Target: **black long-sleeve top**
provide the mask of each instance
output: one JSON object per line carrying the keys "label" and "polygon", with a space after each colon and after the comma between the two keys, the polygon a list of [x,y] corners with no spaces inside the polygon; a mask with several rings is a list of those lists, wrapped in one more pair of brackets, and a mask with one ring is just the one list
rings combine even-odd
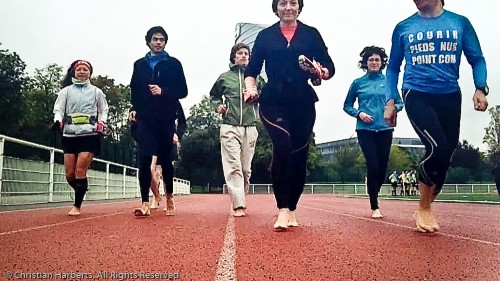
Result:
{"label": "black long-sleeve top", "polygon": [[[176,117],[178,106],[177,107],[178,100],[187,96],[188,92],[186,81],[181,63],[175,57],[169,57],[159,62],[155,65],[154,70],[150,67],[149,63],[146,58],[141,58],[134,63],[134,69],[130,85],[131,89],[131,97],[132,109],[137,112],[137,118],[141,120],[148,120],[153,119],[174,121]],[[158,85],[161,89],[161,95],[153,95],[149,89],[149,85]]]}
{"label": "black long-sleeve top", "polygon": [[265,70],[269,81],[262,91],[260,99],[260,103],[272,102],[275,103],[287,103],[287,101],[293,101],[294,103],[307,102],[314,102],[318,101],[317,95],[307,81],[312,76],[299,67],[298,58],[300,55],[304,55],[310,59],[314,59],[329,71],[330,79],[335,73],[335,68],[326,46],[320,34],[316,28],[304,24],[299,21],[294,35],[289,44],[287,40],[281,31],[279,22],[261,31],[257,36],[252,50],[250,62],[245,72],[245,77],[257,77],[260,73],[265,60]]}
{"label": "black long-sleeve top", "polygon": [[177,122],[176,133],[180,141],[182,139],[185,132],[187,128],[187,124],[185,115],[184,111],[180,102],[178,100],[177,105],[176,116]]}

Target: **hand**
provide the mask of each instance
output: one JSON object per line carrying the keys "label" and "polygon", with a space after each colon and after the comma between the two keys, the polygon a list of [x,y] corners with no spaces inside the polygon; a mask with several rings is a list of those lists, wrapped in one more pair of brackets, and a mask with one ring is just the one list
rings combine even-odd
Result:
{"label": "hand", "polygon": [[359,118],[365,123],[372,123],[373,121],[373,117],[370,115],[363,112],[360,112],[359,114]]}
{"label": "hand", "polygon": [[173,144],[177,144],[179,142],[178,135],[175,133],[174,132],[173,139]]}
{"label": "hand", "polygon": [[217,109],[217,113],[221,114],[225,114],[227,111],[227,109],[225,105],[221,104],[222,105],[219,105]]}
{"label": "hand", "polygon": [[392,99],[388,101],[384,109],[384,118],[386,122],[389,126],[394,127],[396,126],[396,122],[397,114],[394,101]]}
{"label": "hand", "polygon": [[149,85],[149,88],[152,94],[155,95],[161,95],[162,93],[161,88],[157,85]]}
{"label": "hand", "polygon": [[105,126],[104,122],[100,121],[97,124],[97,132],[101,134],[104,134]]}
{"label": "hand", "polygon": [[486,97],[484,93],[480,90],[477,90],[477,88],[473,96],[474,109],[478,111],[485,112],[488,107],[488,102]]}
{"label": "hand", "polygon": [[321,79],[317,77],[315,78],[311,78],[311,82],[313,86],[317,86],[321,85]]}
{"label": "hand", "polygon": [[51,128],[51,130],[56,132],[58,131],[62,131],[63,126],[63,122],[61,122],[58,120],[54,122]]}
{"label": "hand", "polygon": [[136,122],[136,111],[130,111],[128,117],[128,121],[131,122]]}
{"label": "hand", "polygon": [[254,85],[254,87],[250,87],[243,90],[244,97],[244,101],[248,103],[253,102],[256,98],[258,95],[257,89]]}

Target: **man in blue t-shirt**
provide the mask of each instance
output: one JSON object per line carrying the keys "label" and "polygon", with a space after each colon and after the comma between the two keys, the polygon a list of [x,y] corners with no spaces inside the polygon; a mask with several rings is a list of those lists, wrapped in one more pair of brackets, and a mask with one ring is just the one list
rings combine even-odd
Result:
{"label": "man in blue t-shirt", "polygon": [[477,111],[485,111],[489,105],[486,97],[488,93],[486,63],[482,53],[478,38],[472,25],[466,17],[444,10],[444,0],[413,0],[419,11],[396,25],[392,37],[392,45],[386,77],[387,89],[386,97],[387,103],[384,116],[389,123],[395,113],[394,100],[398,94],[397,86],[400,67],[404,58],[405,62],[402,88],[403,98],[407,114],[416,132],[426,147],[426,152],[420,163],[418,171],[420,198],[419,208],[414,215],[417,230],[423,232],[434,232],[439,230],[438,222],[431,212],[432,203],[441,190],[450,164],[452,155],[458,143],[461,113],[461,92],[458,83],[460,63],[462,52],[472,67],[474,83],[476,88],[473,98],[474,106]]}

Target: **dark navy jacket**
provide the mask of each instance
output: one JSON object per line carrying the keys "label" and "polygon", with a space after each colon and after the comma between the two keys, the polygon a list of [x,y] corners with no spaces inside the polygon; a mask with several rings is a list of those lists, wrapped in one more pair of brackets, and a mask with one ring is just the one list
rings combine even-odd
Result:
{"label": "dark navy jacket", "polygon": [[[150,66],[146,58],[141,58],[134,63],[134,69],[130,85],[131,89],[131,96],[132,110],[137,111],[137,119],[142,120],[155,120],[175,121],[178,107],[178,100],[186,97],[188,93],[186,81],[181,63],[175,57],[169,57],[161,61],[156,64],[153,71]],[[158,85],[162,91],[161,95],[153,96],[149,88],[150,84]]]}
{"label": "dark navy jacket", "polygon": [[260,73],[265,60],[265,70],[268,78],[268,82],[261,92],[260,103],[274,103],[285,104],[290,102],[295,103],[313,103],[318,101],[317,95],[308,82],[311,76],[300,68],[298,62],[298,57],[303,54],[310,59],[314,59],[329,70],[330,78],[334,75],[335,71],[334,64],[327,51],[327,48],[320,34],[317,29],[304,24],[298,20],[297,28],[289,46],[287,40],[282,33],[280,27],[279,22],[263,30],[258,34],[252,49],[250,62],[245,72],[245,77],[257,77]]}

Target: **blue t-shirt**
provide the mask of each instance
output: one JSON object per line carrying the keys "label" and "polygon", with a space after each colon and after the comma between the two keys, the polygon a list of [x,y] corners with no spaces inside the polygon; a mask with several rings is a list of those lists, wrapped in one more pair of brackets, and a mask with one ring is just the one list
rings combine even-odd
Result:
{"label": "blue t-shirt", "polygon": [[486,80],[487,76],[486,65],[476,33],[470,22],[466,17],[445,10],[441,15],[431,18],[423,18],[417,13],[401,22],[395,27],[392,37],[392,45],[388,67],[386,71],[388,88],[387,99],[393,99],[398,93],[397,88],[399,72],[403,59],[405,59],[404,75],[402,88],[406,90],[413,90],[435,94],[443,94],[455,92],[460,90],[458,83],[460,62],[462,51],[472,67],[475,86],[480,87],[487,86]]}

